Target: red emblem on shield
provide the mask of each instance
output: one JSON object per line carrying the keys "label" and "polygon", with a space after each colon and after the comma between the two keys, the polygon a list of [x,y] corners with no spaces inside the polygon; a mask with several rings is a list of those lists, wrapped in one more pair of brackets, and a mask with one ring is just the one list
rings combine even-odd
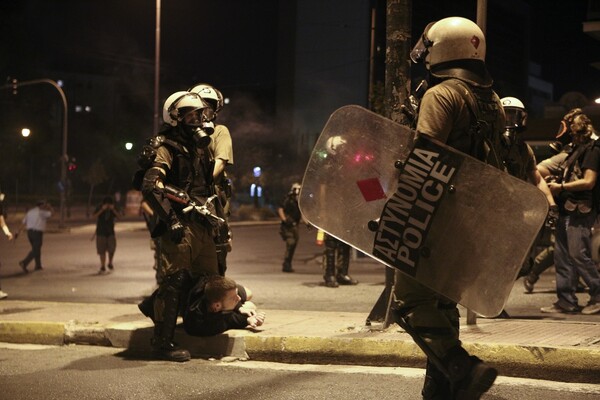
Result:
{"label": "red emblem on shield", "polygon": [[470,41],[473,46],[477,49],[480,43],[480,39],[476,36],[474,35],[471,39]]}

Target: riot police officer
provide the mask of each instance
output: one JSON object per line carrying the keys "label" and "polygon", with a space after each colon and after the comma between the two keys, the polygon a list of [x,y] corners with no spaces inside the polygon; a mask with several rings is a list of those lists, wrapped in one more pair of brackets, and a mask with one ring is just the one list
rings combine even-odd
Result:
{"label": "riot police officer", "polygon": [[295,271],[292,267],[292,261],[299,238],[298,224],[303,220],[298,203],[298,198],[301,188],[300,183],[294,183],[278,209],[278,214],[281,220],[280,229],[280,235],[286,244],[286,248],[281,271],[290,273]]}
{"label": "riot police officer", "polygon": [[[215,123],[214,132],[211,136],[211,141],[208,147],[213,163],[213,176],[216,192],[221,206],[216,208],[219,216],[227,220],[230,214],[231,180],[228,178],[225,170],[227,166],[233,165],[233,148],[231,136],[229,129],[224,125]],[[224,105],[224,99],[222,93],[217,89],[211,85],[204,83],[200,83],[189,89],[190,92],[197,93],[209,106],[212,112],[212,121],[216,121],[218,114],[222,109]],[[219,268],[219,272],[223,277],[227,268],[226,261],[227,254],[231,249],[231,243],[232,237],[229,224],[225,223],[221,227],[216,238],[216,242]]]}
{"label": "riot police officer", "polygon": [[[505,118],[500,100],[491,87],[493,82],[485,66],[486,44],[484,35],[480,28],[470,20],[459,17],[449,17],[428,25],[410,54],[414,63],[425,63],[429,76],[429,87],[421,101],[417,118],[417,131],[435,138],[459,150],[503,170],[501,155],[501,139]],[[394,316],[399,324],[403,326],[428,356],[426,375],[422,394],[424,399],[477,399],[492,386],[498,372],[477,358],[468,354],[459,341],[459,313],[456,304],[404,274],[397,274],[394,290]]]}
{"label": "riot police officer", "polygon": [[152,346],[157,358],[173,361],[186,361],[190,359],[190,353],[173,342],[173,338],[181,300],[197,278],[218,274],[216,248],[213,240],[215,227],[207,217],[190,210],[190,205],[211,204],[207,201],[214,193],[212,186],[212,169],[207,148],[212,130],[209,108],[205,101],[197,94],[185,91],[172,94],[166,101],[163,108],[163,119],[167,126],[150,141],[151,164],[144,174],[141,190],[158,221],[152,232],[153,237],[160,237],[160,261],[159,266],[160,284],[153,298],[153,309],[148,312],[155,324]]}
{"label": "riot police officer", "polygon": [[325,266],[325,272],[324,276],[325,286],[335,288],[341,285],[357,285],[358,281],[349,276],[349,271],[350,253],[351,247],[347,244],[330,235],[325,234],[324,244],[325,244],[324,258]]}

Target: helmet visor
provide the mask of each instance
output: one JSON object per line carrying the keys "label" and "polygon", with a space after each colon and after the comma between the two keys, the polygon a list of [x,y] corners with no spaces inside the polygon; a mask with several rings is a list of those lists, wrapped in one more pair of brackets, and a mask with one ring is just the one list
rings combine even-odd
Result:
{"label": "helmet visor", "polygon": [[527,119],[527,114],[524,110],[517,108],[505,108],[506,122],[506,128],[525,128]]}
{"label": "helmet visor", "polygon": [[410,56],[411,60],[416,64],[424,62],[426,57],[428,53],[428,49],[433,43],[430,39],[429,41],[427,34],[432,25],[436,22],[432,22],[427,25],[422,34],[419,40],[416,44],[411,51]]}

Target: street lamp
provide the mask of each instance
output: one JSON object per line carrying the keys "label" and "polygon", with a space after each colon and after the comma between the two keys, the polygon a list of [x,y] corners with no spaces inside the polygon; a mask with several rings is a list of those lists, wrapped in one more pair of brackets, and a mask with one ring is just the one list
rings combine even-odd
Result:
{"label": "street lamp", "polygon": [[28,138],[29,137],[31,133],[30,129],[26,128],[24,128],[21,130],[21,134],[24,138]]}
{"label": "street lamp", "polygon": [[[59,228],[64,228],[64,223],[66,200],[67,165],[68,158],[67,151],[68,129],[67,131],[68,121],[68,108],[66,96],[60,85],[55,81],[48,79],[41,79],[19,82],[15,79],[13,79],[11,84],[3,85],[0,89],[12,89],[15,95],[18,87],[36,84],[45,83],[52,85],[60,94],[63,104],[63,115],[62,138],[62,151],[60,159],[61,163],[61,170],[59,186],[60,194],[60,215]],[[22,135],[25,137],[22,130]]]}

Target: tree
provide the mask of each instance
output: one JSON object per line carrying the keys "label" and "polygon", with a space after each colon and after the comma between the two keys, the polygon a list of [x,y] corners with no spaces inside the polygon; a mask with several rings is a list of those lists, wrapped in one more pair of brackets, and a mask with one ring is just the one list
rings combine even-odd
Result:
{"label": "tree", "polygon": [[101,158],[97,158],[87,171],[83,178],[85,182],[86,182],[90,185],[90,189],[86,209],[86,217],[90,215],[90,210],[93,193],[95,186],[105,182],[108,178],[105,167],[103,163]]}

